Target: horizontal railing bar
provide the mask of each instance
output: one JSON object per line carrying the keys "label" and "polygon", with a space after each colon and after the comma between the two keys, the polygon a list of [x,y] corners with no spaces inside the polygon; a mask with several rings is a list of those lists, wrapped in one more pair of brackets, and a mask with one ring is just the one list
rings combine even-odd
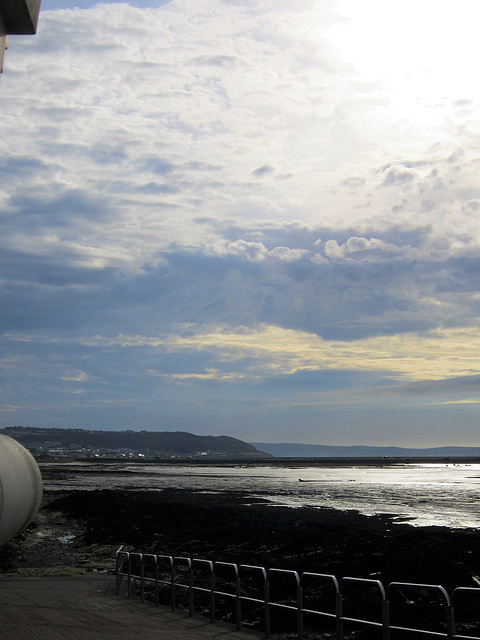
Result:
{"label": "horizontal railing bar", "polygon": [[287,574],[298,577],[299,574],[295,571],[294,570],[280,569],[276,568],[272,568],[268,571],[271,573],[278,573]]}
{"label": "horizontal railing bar", "polygon": [[452,595],[454,595],[458,592],[479,592],[479,588],[477,587],[457,587],[453,590]]}
{"label": "horizontal railing bar", "polygon": [[301,609],[299,610],[303,613],[318,615],[328,617],[335,618],[338,616],[334,613],[322,612],[321,611],[306,609]]}
{"label": "horizontal railing bar", "polygon": [[[339,619],[346,622],[350,622],[363,624],[371,626],[382,627],[384,623],[353,618],[342,616],[340,616]],[[395,627],[390,627],[391,629]]]}
{"label": "horizontal railing bar", "polygon": [[[239,596],[239,599],[243,601],[252,602],[263,604],[265,603],[265,600],[251,597],[243,595]],[[270,604],[272,603],[267,603]]]}
{"label": "horizontal railing bar", "polygon": [[[237,594],[212,590],[206,587],[192,586],[192,590],[197,591],[209,593],[220,596],[238,598],[243,601],[247,601],[259,603],[264,604],[266,600],[251,597],[243,595],[237,596]],[[274,603],[267,603],[273,606],[287,606],[283,605]],[[177,584],[179,583],[174,583],[178,586],[186,586]],[[293,608],[297,611],[297,607],[289,607]],[[170,582],[167,583],[170,584]]]}
{"label": "horizontal railing bar", "polygon": [[216,595],[220,595],[220,596],[236,598],[237,597],[236,594],[227,592],[217,591],[216,590],[212,592]]}
{"label": "horizontal railing bar", "polygon": [[269,606],[279,608],[290,610],[297,611],[299,610],[297,606],[287,605],[271,601],[267,603]]}
{"label": "horizontal railing bar", "polygon": [[[428,634],[447,638],[448,636],[447,632],[440,632],[429,630],[422,629],[418,629],[403,627],[391,625],[389,627],[390,630],[396,630],[412,632],[424,634]],[[470,640],[475,640],[475,639],[469,636]],[[459,636],[454,636],[452,637],[456,638]]]}

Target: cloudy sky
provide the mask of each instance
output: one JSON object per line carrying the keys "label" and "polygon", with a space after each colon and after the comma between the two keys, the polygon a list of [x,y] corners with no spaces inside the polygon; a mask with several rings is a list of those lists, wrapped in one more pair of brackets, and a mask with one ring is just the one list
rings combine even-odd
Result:
{"label": "cloudy sky", "polygon": [[480,86],[478,78],[480,4],[469,0],[386,3],[382,0],[141,0],[122,3],[64,0],[43,0],[37,36],[11,36],[1,81],[0,194],[0,426],[22,425],[115,429],[179,430],[237,437],[246,441],[415,446],[480,445],[479,219],[480,215]]}

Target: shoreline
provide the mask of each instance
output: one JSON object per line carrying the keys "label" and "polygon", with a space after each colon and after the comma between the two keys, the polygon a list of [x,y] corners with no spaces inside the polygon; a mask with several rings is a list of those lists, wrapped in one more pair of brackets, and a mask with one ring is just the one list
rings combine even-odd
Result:
{"label": "shoreline", "polygon": [[82,457],[60,458],[36,458],[39,465],[82,463],[94,465],[125,464],[140,464],[164,466],[218,466],[222,467],[243,466],[276,466],[292,468],[300,468],[308,466],[333,467],[356,466],[388,467],[396,465],[425,464],[465,465],[474,464],[480,464],[480,456],[428,456],[348,457],[275,457],[247,457],[241,458],[215,457],[195,457],[159,458],[138,457],[126,458],[88,458]]}
{"label": "shoreline", "polygon": [[281,506],[328,508],[339,510],[356,510],[365,515],[388,513],[397,522],[408,522],[416,527],[435,526],[461,529],[480,528],[480,514],[477,507],[480,466],[456,463],[452,465],[386,465],[370,459],[367,465],[341,465],[336,467],[330,463],[315,467],[305,460],[305,465],[271,465],[251,466],[232,464],[162,464],[116,462],[104,464],[100,461],[88,462],[54,463],[42,465],[45,490],[60,491],[83,489],[154,490],[177,488],[218,492],[227,491],[245,491],[264,496],[274,504]]}
{"label": "shoreline", "polygon": [[129,550],[156,554],[194,557],[220,561],[330,574],[340,577],[347,576],[377,579],[386,584],[394,581],[439,584],[450,590],[458,586],[478,587],[480,583],[480,537],[478,529],[451,529],[443,527],[414,527],[387,514],[366,516],[354,511],[306,507],[295,508],[272,505],[266,498],[252,496],[246,491],[229,491],[216,494],[187,489],[125,491],[112,489],[90,491],[81,489],[73,491],[47,491],[40,511],[29,531],[0,549],[0,562],[17,572],[46,572],[58,570],[103,571],[112,569],[116,551],[122,544]]}

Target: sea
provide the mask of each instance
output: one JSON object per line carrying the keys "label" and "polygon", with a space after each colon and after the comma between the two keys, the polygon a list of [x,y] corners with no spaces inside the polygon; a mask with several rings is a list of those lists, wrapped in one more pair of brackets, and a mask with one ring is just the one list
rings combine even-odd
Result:
{"label": "sea", "polygon": [[255,465],[228,464],[172,466],[124,462],[103,464],[98,462],[41,463],[45,490],[50,491],[110,489],[129,491],[151,491],[169,489],[183,489],[212,494],[233,491],[245,493],[245,501],[262,499],[272,506],[327,508],[342,510],[354,510],[365,515],[389,514],[397,522],[407,522],[416,527],[435,526],[454,528],[480,528],[480,464],[405,463],[371,466],[350,464],[338,466],[313,465],[309,466],[267,464]]}

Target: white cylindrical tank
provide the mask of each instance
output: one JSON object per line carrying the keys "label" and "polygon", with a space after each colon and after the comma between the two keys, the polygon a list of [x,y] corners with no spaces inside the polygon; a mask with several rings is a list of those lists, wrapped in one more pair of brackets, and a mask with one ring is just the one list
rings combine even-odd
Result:
{"label": "white cylindrical tank", "polygon": [[39,508],[43,493],[42,480],[39,468],[34,458],[23,446],[13,439],[4,435],[0,435],[0,545],[5,543],[23,530],[32,520]]}

